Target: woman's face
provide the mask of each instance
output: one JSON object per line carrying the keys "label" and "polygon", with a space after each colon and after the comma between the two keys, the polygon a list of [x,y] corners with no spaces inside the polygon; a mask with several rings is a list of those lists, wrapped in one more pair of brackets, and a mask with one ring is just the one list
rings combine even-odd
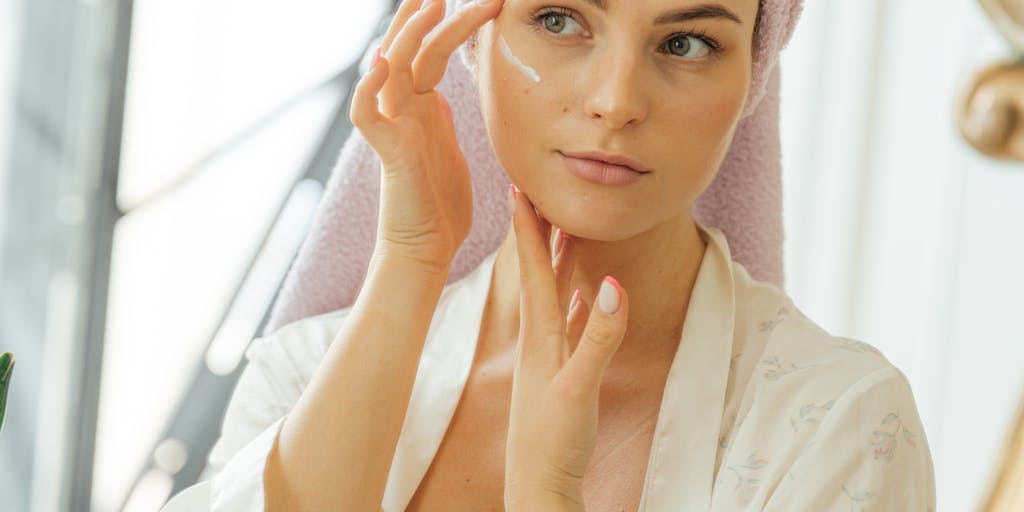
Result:
{"label": "woman's face", "polygon": [[[695,200],[712,181],[730,145],[751,82],[751,47],[758,0],[722,0],[720,4],[707,4],[699,0],[507,0],[499,16],[479,31],[476,57],[483,115],[495,152],[511,178],[551,223],[578,237],[610,242],[630,238],[689,212]],[[560,152],[575,152],[597,151],[633,158],[652,171],[626,186],[601,185],[575,176],[565,165]],[[686,12],[705,14],[687,20]]]}

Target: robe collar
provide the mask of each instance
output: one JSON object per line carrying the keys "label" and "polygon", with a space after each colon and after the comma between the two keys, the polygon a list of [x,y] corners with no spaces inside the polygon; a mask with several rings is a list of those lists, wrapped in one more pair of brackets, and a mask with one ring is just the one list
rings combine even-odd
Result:
{"label": "robe collar", "polygon": [[[698,229],[707,246],[694,285],[679,343],[668,374],[653,438],[639,510],[709,510],[710,506],[733,339],[735,308],[732,260],[724,234],[718,229],[698,225]],[[493,251],[470,275],[445,288],[440,298],[426,340],[386,486],[383,508],[387,512],[405,510],[430,466],[448,428],[469,376],[477,345],[484,306],[491,282],[497,251]]]}
{"label": "robe collar", "polygon": [[727,387],[734,334],[735,306],[735,289],[731,256],[724,234],[718,228],[706,228],[698,225],[701,236],[708,244],[693,289],[678,347],[670,368],[654,435],[639,511],[682,510],[707,510],[711,508],[712,488]]}

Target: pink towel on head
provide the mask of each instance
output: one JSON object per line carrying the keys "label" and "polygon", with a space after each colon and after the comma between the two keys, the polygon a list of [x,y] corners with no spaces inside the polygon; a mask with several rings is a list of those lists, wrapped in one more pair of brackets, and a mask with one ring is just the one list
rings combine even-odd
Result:
{"label": "pink towel on head", "polygon": [[[703,225],[720,228],[726,236],[734,259],[745,266],[755,278],[783,286],[781,153],[779,134],[779,80],[778,53],[790,39],[804,0],[762,0],[759,54],[755,55],[750,95],[731,147],[715,180],[697,200],[693,214]],[[380,192],[379,159],[357,130],[352,131],[342,150],[308,234],[288,274],[264,334],[301,319],[350,306],[355,301],[367,271],[376,236]],[[449,276],[449,284],[465,276],[502,243],[508,226],[509,213],[505,196],[509,180],[491,147],[480,110],[478,92],[470,70],[473,63],[468,49],[475,41],[475,35],[450,58],[447,70],[438,88],[451,105],[458,140],[470,168],[474,195],[474,221],[471,231],[454,260]],[[448,14],[467,0],[448,0]]]}

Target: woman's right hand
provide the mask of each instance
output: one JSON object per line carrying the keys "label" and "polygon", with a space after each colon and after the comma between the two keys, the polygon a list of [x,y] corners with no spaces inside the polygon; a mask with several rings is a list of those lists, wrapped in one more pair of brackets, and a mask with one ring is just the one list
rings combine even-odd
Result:
{"label": "woman's right hand", "polygon": [[443,76],[450,56],[475,30],[497,15],[504,0],[468,4],[444,20],[445,0],[404,0],[388,29],[372,68],[356,85],[349,118],[379,156],[381,163],[381,204],[375,255],[410,259],[446,274],[457,251],[471,230],[473,209],[472,190],[468,166],[458,144],[449,103],[435,88]]}

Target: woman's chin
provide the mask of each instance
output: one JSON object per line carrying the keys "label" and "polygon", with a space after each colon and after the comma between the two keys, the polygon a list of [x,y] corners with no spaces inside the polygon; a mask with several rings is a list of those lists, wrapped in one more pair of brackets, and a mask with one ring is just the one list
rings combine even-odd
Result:
{"label": "woman's chin", "polygon": [[630,226],[617,226],[604,221],[599,214],[589,216],[585,210],[578,210],[566,215],[556,215],[556,219],[548,219],[552,226],[552,230],[560,229],[566,234],[577,240],[584,240],[596,242],[610,243],[629,239],[635,236]]}

